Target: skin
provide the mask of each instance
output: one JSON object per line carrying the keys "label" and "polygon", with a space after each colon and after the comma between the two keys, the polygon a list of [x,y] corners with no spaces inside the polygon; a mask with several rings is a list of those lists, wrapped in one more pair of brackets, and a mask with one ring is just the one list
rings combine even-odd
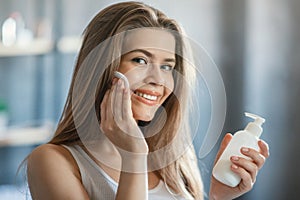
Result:
{"label": "skin", "polygon": [[[126,37],[123,50],[124,54],[121,59],[119,71],[126,75],[130,84],[130,88],[125,88],[122,80],[114,79],[112,88],[106,92],[105,96],[101,104],[101,122],[100,126],[107,138],[103,142],[103,144],[108,144],[108,140],[115,145],[113,146],[100,145],[105,152],[109,152],[112,158],[121,163],[119,169],[113,169],[94,159],[103,170],[119,184],[117,192],[116,199],[125,199],[136,200],[147,199],[147,192],[148,188],[154,188],[159,182],[159,176],[154,172],[147,172],[147,165],[146,160],[148,152],[148,147],[143,135],[136,122],[138,120],[148,121],[152,119],[158,108],[171,93],[174,87],[174,83],[171,71],[168,71],[175,65],[174,58],[175,40],[171,34],[163,31],[154,31],[149,29],[130,34]],[[28,181],[33,199],[89,199],[88,195],[83,186],[81,180],[81,176],[76,163],[69,151],[62,146],[50,144],[46,144],[40,146],[34,150],[28,159]],[[210,191],[210,198],[215,200],[220,199],[225,200],[234,198],[243,194],[252,188],[259,170],[263,165],[269,154],[268,146],[265,142],[259,141],[260,152],[250,149],[242,154],[250,157],[252,161],[247,160],[243,158],[232,159],[232,170],[243,178],[241,182],[236,188],[231,188],[220,183],[212,177]],[[157,99],[153,102],[145,101],[138,97],[135,91],[140,91],[157,95]],[[232,137],[229,133],[224,138],[216,159],[217,160],[228,144]],[[139,173],[128,172],[128,169],[133,169]]]}

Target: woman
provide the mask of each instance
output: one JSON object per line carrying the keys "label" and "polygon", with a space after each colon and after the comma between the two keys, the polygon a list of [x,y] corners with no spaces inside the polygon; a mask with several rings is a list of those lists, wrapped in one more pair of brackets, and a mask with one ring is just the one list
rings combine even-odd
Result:
{"label": "woman", "polygon": [[[33,199],[170,199],[203,199],[204,195],[202,183],[197,164],[197,159],[191,141],[186,114],[188,81],[192,80],[184,56],[185,47],[182,35],[182,31],[175,21],[166,17],[163,13],[151,7],[139,2],[127,2],[112,5],[99,12],[90,23],[85,31],[83,43],[79,54],[66,104],[54,137],[49,143],[40,146],[32,152],[28,159],[28,182]],[[242,153],[250,157],[252,161],[241,158],[233,157],[232,170],[242,177],[242,181],[237,187],[231,188],[220,183],[212,177],[209,199],[232,199],[250,190],[255,182],[256,176],[268,156],[268,148],[266,143],[259,141],[260,152],[250,149]],[[129,82],[129,88],[126,88],[123,79],[114,78],[115,70],[125,74]],[[223,140],[217,158],[225,148],[232,136],[228,133]]]}

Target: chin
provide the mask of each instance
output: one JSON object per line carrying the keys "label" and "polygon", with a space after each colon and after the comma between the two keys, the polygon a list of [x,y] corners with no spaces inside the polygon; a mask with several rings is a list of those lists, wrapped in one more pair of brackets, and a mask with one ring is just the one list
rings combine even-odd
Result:
{"label": "chin", "polygon": [[157,110],[157,107],[153,107],[149,109],[150,108],[144,109],[146,108],[141,109],[139,106],[139,108],[135,107],[134,106],[132,110],[133,114],[133,118],[138,121],[150,122],[154,117]]}
{"label": "chin", "polygon": [[150,122],[154,117],[154,114],[156,113],[143,113],[139,114],[133,113],[133,116],[135,120],[137,120],[146,122]]}

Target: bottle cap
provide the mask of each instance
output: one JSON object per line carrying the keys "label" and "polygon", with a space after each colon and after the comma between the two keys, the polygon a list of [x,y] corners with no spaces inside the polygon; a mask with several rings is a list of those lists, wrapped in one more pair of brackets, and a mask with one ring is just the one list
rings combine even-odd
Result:
{"label": "bottle cap", "polygon": [[258,137],[260,137],[261,134],[263,129],[262,130],[262,125],[265,121],[265,119],[257,115],[251,113],[245,112],[245,114],[246,116],[251,118],[255,120],[254,121],[249,123],[248,124],[245,129],[246,130],[250,132],[254,135]]}

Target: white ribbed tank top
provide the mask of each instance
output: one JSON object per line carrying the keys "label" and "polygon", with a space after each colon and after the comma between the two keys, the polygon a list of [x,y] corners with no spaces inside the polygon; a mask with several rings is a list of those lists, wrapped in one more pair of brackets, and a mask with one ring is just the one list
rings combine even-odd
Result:
{"label": "white ribbed tank top", "polygon": [[[94,160],[92,160],[84,150],[78,146],[70,146],[62,145],[71,153],[77,164],[79,168],[81,175],[83,185],[87,192],[91,200],[114,200],[118,186],[118,185],[101,167],[96,164]],[[160,181],[158,185],[155,188],[148,190],[148,200],[175,200],[173,199],[181,200],[185,199],[177,195],[171,194],[165,185],[163,181]]]}

